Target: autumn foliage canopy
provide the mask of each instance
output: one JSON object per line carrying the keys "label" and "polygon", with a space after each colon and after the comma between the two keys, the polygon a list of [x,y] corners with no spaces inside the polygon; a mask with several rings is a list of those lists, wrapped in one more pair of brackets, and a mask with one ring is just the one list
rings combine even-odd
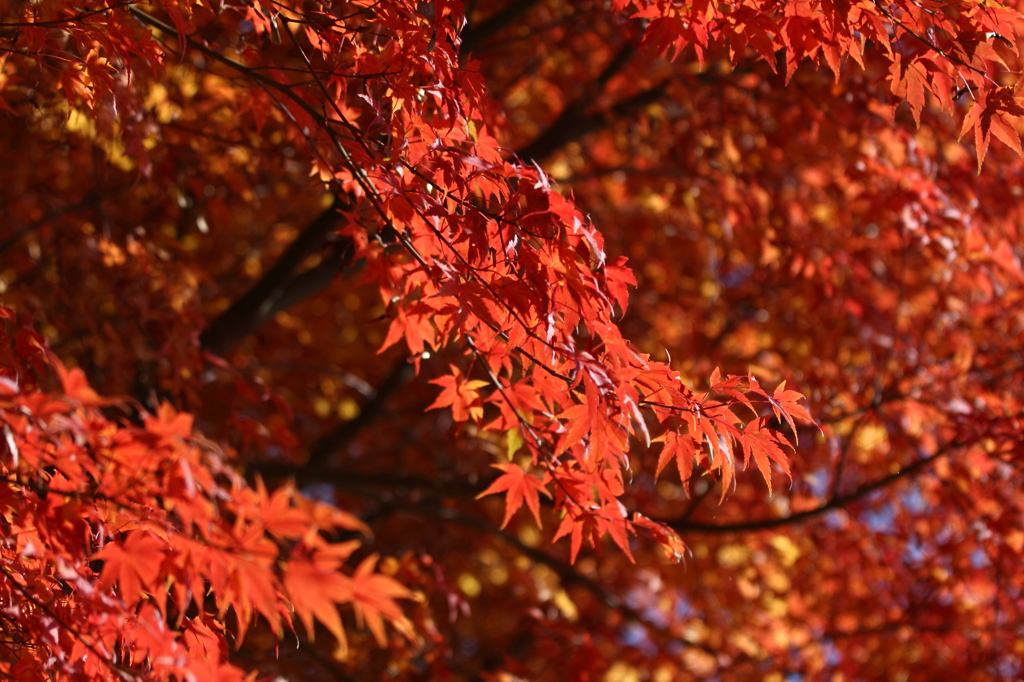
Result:
{"label": "autumn foliage canopy", "polygon": [[1024,270],[1021,54],[1024,6],[992,0],[610,0],[264,0],[230,3],[219,0],[7,0],[0,14],[0,679],[34,681],[368,680],[1013,679],[1024,673]]}

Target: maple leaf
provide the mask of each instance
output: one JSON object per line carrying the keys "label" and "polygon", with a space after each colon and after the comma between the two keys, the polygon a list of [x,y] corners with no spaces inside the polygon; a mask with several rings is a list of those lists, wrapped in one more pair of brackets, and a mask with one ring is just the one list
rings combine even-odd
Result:
{"label": "maple leaf", "polygon": [[58,361],[54,363],[62,383],[65,395],[71,399],[90,406],[109,404],[113,401],[103,399],[93,390],[81,369],[75,367],[69,371]]}
{"label": "maple leaf", "polygon": [[904,64],[902,60],[902,55],[897,52],[890,71],[893,94],[904,94],[909,105],[916,124],[920,127],[921,119],[921,114],[925,104],[925,93],[928,86],[926,69],[922,60],[914,60]]}
{"label": "maple leaf", "polygon": [[595,535],[601,538],[606,532],[632,563],[636,562],[629,544],[629,533],[635,532],[632,525],[625,516],[625,509],[616,499],[613,506],[614,510],[609,513],[608,508],[603,508],[602,513],[594,514],[598,531]]}
{"label": "maple leaf", "polygon": [[551,496],[546,487],[546,479],[540,479],[530,474],[515,463],[502,463],[491,465],[504,472],[483,492],[478,495],[476,499],[506,491],[506,510],[504,519],[501,527],[504,528],[515,513],[522,505],[525,500],[538,525],[542,527],[539,510],[540,503],[539,495]]}
{"label": "maple leaf", "polygon": [[978,161],[978,172],[980,173],[993,134],[1020,156],[1024,156],[1024,150],[1021,146],[1019,135],[1013,122],[1024,115],[1024,107],[1013,88],[1004,87],[979,93],[975,103],[964,118],[960,135],[961,139],[972,128],[975,132],[975,137]]}
{"label": "maple leaf", "polygon": [[377,353],[382,353],[388,348],[396,343],[404,337],[412,354],[418,356],[422,354],[425,348],[425,343],[430,342],[434,336],[434,331],[429,317],[421,315],[409,315],[405,308],[398,308],[387,335]]}
{"label": "maple leaf", "polygon": [[374,571],[378,559],[377,555],[371,555],[362,561],[355,571],[351,579],[352,599],[356,614],[360,622],[364,621],[380,646],[385,646],[386,642],[384,620],[389,621],[408,637],[412,637],[412,628],[395,600],[412,598],[412,594],[407,588],[392,578]]}
{"label": "maple leaf", "polygon": [[604,265],[605,282],[607,287],[624,315],[628,305],[628,285],[636,286],[637,282],[632,271],[626,264],[627,258],[623,256],[619,256]]}
{"label": "maple leaf", "polygon": [[679,535],[667,526],[651,519],[638,512],[635,512],[632,521],[635,528],[648,535],[661,545],[665,552],[667,558],[674,563],[678,563],[685,557],[686,547]]}
{"label": "maple leaf", "polygon": [[780,465],[787,476],[791,476],[788,459],[779,444],[778,437],[763,427],[763,419],[749,423],[739,439],[744,452],[744,467],[748,464],[751,456],[752,456],[766,482],[770,495],[772,491],[772,481],[770,463],[773,461]]}
{"label": "maple leaf", "polygon": [[656,440],[666,442],[659,457],[655,475],[659,476],[670,461],[675,461],[684,489],[692,475],[696,449],[693,438],[687,434],[679,434],[672,431],[668,431]]}
{"label": "maple leaf", "polygon": [[585,534],[592,532],[594,523],[590,515],[568,509],[562,519],[560,526],[553,538],[553,542],[570,535],[570,563],[574,564],[580,551]]}
{"label": "maple leaf", "polygon": [[436,409],[451,406],[453,418],[457,423],[472,420],[478,422],[483,416],[483,403],[478,389],[487,386],[488,382],[480,380],[467,380],[457,367],[451,364],[452,375],[445,375],[430,382],[442,386],[444,390],[427,409]]}
{"label": "maple leaf", "polygon": [[295,491],[289,486],[282,486],[269,496],[262,478],[258,477],[256,481],[256,488],[261,512],[260,519],[265,529],[272,534],[278,537],[297,539],[311,531],[311,516],[308,511],[293,505]]}
{"label": "maple leaf", "polygon": [[298,553],[290,560],[284,573],[284,585],[297,615],[302,622],[310,639],[314,637],[314,618],[323,624],[334,637],[342,650],[347,650],[347,642],[338,609],[339,604],[351,602],[354,594],[352,580],[339,572],[341,562],[357,548],[359,543],[354,542],[335,547],[317,549],[309,557]]}
{"label": "maple leaf", "polygon": [[277,546],[264,533],[261,525],[254,525],[247,528],[235,529],[235,546],[232,551],[211,548],[211,561],[220,564],[228,580],[218,597],[223,605],[230,604],[238,616],[238,641],[244,639],[254,611],[265,618],[275,633],[281,632],[281,617],[283,613],[278,596],[278,582],[272,567],[278,554]]}
{"label": "maple leaf", "polygon": [[166,556],[167,543],[142,530],[133,530],[128,533],[123,543],[109,542],[92,558],[104,561],[99,583],[106,587],[117,581],[121,598],[129,607],[136,605],[141,599],[144,593],[157,589],[156,583],[161,574],[161,568]]}
{"label": "maple leaf", "polygon": [[607,534],[631,561],[636,563],[629,545],[629,533],[635,530],[625,515],[625,508],[614,498],[607,506],[593,506],[591,511],[583,511],[576,507],[567,509],[558,530],[553,538],[553,542],[567,536],[571,538],[571,563],[575,563],[585,537],[591,546],[598,548],[600,540]]}
{"label": "maple leaf", "polygon": [[786,381],[784,380],[777,386],[769,400],[776,418],[786,420],[794,435],[794,440],[798,445],[798,434],[793,417],[814,423],[808,411],[798,401],[805,397],[798,391],[786,390]]}
{"label": "maple leaf", "polygon": [[150,432],[167,436],[174,436],[184,438],[191,437],[194,419],[192,415],[184,412],[178,412],[168,403],[164,401],[158,407],[155,416],[144,416],[144,423]]}
{"label": "maple leaf", "polygon": [[593,429],[592,412],[588,404],[579,404],[571,406],[558,416],[567,423],[568,427],[555,452],[556,456],[561,454],[581,441]]}
{"label": "maple leaf", "polygon": [[191,652],[197,654],[204,660],[213,666],[226,661],[229,652],[226,639],[221,632],[204,619],[200,618],[186,620],[186,625],[182,638],[185,645]]}

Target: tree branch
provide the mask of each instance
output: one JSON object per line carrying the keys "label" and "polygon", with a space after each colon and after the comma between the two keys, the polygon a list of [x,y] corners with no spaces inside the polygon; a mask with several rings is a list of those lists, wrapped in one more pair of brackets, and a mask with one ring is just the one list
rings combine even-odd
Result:
{"label": "tree branch", "polygon": [[842,484],[842,480],[845,470],[850,450],[854,441],[854,437],[859,429],[863,426],[867,419],[872,413],[873,405],[862,413],[846,438],[846,440],[841,449],[841,454],[833,475],[833,479],[830,496],[834,498],[838,497],[841,491]]}
{"label": "tree branch", "polygon": [[678,522],[682,523],[688,520],[697,510],[703,502],[717,486],[718,482],[716,480],[712,480],[706,487],[704,491],[693,498],[682,515],[678,520]]}
{"label": "tree branch", "polygon": [[532,142],[525,147],[517,151],[517,156],[524,160],[541,161],[556,150],[590,132],[603,121],[604,115],[598,114],[586,114],[587,107],[600,93],[611,78],[626,65],[635,53],[635,49],[628,43],[617,52],[594,81],[590,82],[579,96],[565,108],[555,121]]}
{"label": "tree branch", "polygon": [[331,252],[318,266],[296,277],[295,272],[307,256],[322,245],[329,235],[344,219],[339,210],[352,208],[346,200],[337,196],[331,206],[310,223],[288,247],[279,260],[246,293],[236,300],[216,319],[206,327],[200,335],[201,347],[222,356],[230,352],[249,335],[280,311],[293,305],[324,288],[334,275],[351,261],[354,245],[350,238],[342,237]]}
{"label": "tree branch", "polygon": [[540,0],[513,0],[510,4],[503,10],[477,25],[470,25],[462,32],[460,48],[460,61],[464,60],[470,53],[478,49],[482,43],[491,37],[509,27],[528,13],[535,5],[539,4]]}
{"label": "tree branch", "polygon": [[258,473],[266,479],[292,478],[300,485],[311,483],[327,483],[346,493],[377,500],[387,500],[386,495],[370,489],[383,489],[398,496],[414,491],[418,493],[425,492],[443,497],[463,499],[473,498],[487,488],[493,479],[482,480],[475,483],[448,476],[434,478],[430,477],[386,472],[365,472],[337,469],[326,471],[313,469],[309,467],[276,462],[255,462],[247,464],[247,472]]}
{"label": "tree branch", "polygon": [[326,466],[333,455],[345,447],[364,428],[376,420],[382,414],[385,403],[413,374],[413,366],[403,357],[384,378],[376,390],[375,395],[363,405],[359,414],[351,420],[342,424],[314,445],[304,468],[315,470],[321,469]]}
{"label": "tree branch", "polygon": [[[473,483],[447,479],[434,480],[421,477],[387,473],[367,473],[336,470],[312,469],[307,466],[273,463],[251,464],[252,471],[271,476],[290,476],[301,482],[326,482],[348,491],[363,495],[367,487],[376,486],[392,488],[406,488],[433,492],[450,497],[474,497],[487,488],[495,479],[487,478]],[[911,464],[898,472],[864,485],[850,493],[833,499],[818,507],[784,517],[729,524],[706,524],[687,521],[692,511],[707,495],[711,488],[693,500],[684,514],[676,519],[654,519],[679,532],[696,532],[708,534],[725,534],[765,530],[808,522],[830,511],[842,508],[876,491],[889,486],[901,479],[921,472],[932,462],[948,453],[948,448]],[[360,429],[350,427],[352,437]],[[338,435],[350,422],[338,429]],[[546,500],[540,500],[547,507],[550,503]],[[957,443],[948,447],[958,447],[963,444]],[[327,436],[318,448],[331,437]],[[325,448],[327,456],[333,453]]]}
{"label": "tree branch", "polygon": [[[592,579],[580,573],[570,565],[536,548],[529,546],[514,535],[502,529],[497,528],[485,521],[450,508],[420,504],[399,506],[399,508],[427,515],[487,534],[497,537],[534,562],[546,566],[555,572],[563,583],[580,586],[588,591],[604,604],[606,608],[618,612],[627,619],[661,634],[671,635],[669,628],[651,621],[625,603],[616,595],[610,592]],[[705,645],[684,640],[677,640],[713,655],[717,653]]]}
{"label": "tree branch", "polygon": [[[678,520],[660,520],[678,532],[698,532],[708,534],[723,534],[771,529],[805,522],[835,509],[841,508],[864,497],[877,490],[882,489],[903,478],[921,471],[936,459],[947,454],[950,449],[946,448],[909,465],[898,472],[863,486],[848,494],[834,498],[821,506],[785,517],[730,524],[704,524]],[[961,444],[950,444],[950,448],[959,446]]]}
{"label": "tree branch", "polygon": [[531,143],[516,153],[521,159],[539,161],[545,159],[559,149],[591,133],[607,127],[613,122],[659,100],[665,93],[665,84],[660,84],[619,103],[608,110],[586,114],[581,103],[572,103],[554,123]]}
{"label": "tree branch", "polygon": [[92,191],[81,201],[59,209],[52,210],[40,218],[14,232],[0,243],[0,255],[17,244],[20,240],[36,231],[51,221],[84,208],[89,208],[97,205],[105,199],[116,195],[126,188],[123,187],[104,192]]}
{"label": "tree branch", "polygon": [[[351,210],[353,204],[336,195],[333,205],[310,224],[288,248],[278,263],[249,291],[201,333],[200,342],[203,347],[218,355],[226,354],[274,314],[284,308],[283,303],[301,301],[326,286],[325,276],[332,266],[337,273],[351,259],[354,246],[350,239],[341,238],[336,253],[341,261],[304,277],[293,280],[292,275],[307,255],[320,245],[329,232],[340,222],[339,209]],[[183,41],[185,45],[242,74],[259,84],[276,100],[275,92],[282,94],[297,105],[327,132],[337,151],[381,217],[385,217],[372,190],[354,165],[350,155],[330,129],[330,120],[294,91],[290,85],[277,81],[186,36],[180,36],[174,27],[134,7],[129,7],[127,11],[142,23]],[[346,122],[356,135],[362,133]],[[290,116],[288,109],[281,107],[285,114]],[[320,82],[312,69],[311,74]],[[344,118],[335,105],[340,118]]]}

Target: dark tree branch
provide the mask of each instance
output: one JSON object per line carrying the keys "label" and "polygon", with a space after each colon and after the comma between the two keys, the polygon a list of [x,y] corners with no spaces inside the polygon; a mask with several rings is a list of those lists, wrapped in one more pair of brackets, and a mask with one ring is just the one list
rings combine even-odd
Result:
{"label": "dark tree branch", "polygon": [[857,432],[864,424],[871,413],[871,408],[868,408],[859,418],[851,431],[847,436],[846,441],[842,446],[839,460],[836,466],[830,495],[833,499],[839,496],[850,450]]}
{"label": "dark tree branch", "polygon": [[513,0],[507,7],[488,19],[476,25],[470,25],[462,32],[460,50],[460,60],[464,60],[470,53],[478,49],[486,40],[509,27],[526,15],[535,5],[539,4],[540,0]]}
{"label": "dark tree branch", "polygon": [[660,84],[619,103],[606,111],[585,113],[583,104],[579,102],[572,103],[555,122],[531,143],[517,152],[517,156],[524,160],[541,161],[566,145],[578,140],[586,135],[609,126],[613,122],[661,99],[665,91],[665,84]]}
{"label": "dark tree branch", "polygon": [[[337,195],[333,204],[300,233],[273,267],[247,292],[200,334],[201,346],[217,355],[225,355],[275,314],[321,290],[335,274],[346,266],[353,258],[354,244],[350,238],[339,237],[333,254],[318,266],[296,277],[295,272],[305,258],[319,248],[343,218],[338,211],[352,209],[351,203]],[[375,420],[388,397],[404,383],[409,368],[403,360],[388,376],[357,418],[343,425],[315,446],[307,466],[317,468],[348,442],[365,426]],[[229,58],[188,37],[183,41],[190,47],[243,74],[265,87],[269,93],[273,90],[290,99],[329,131],[329,120],[293,91],[291,87]],[[173,36],[179,36],[174,28],[135,7],[128,11],[143,23]],[[346,150],[335,140],[336,149],[350,167],[369,198],[374,196],[373,190],[362,181]],[[381,216],[385,215],[371,198]]]}
{"label": "dark tree branch", "polygon": [[326,471],[304,466],[275,462],[255,462],[247,465],[247,470],[271,480],[285,478],[294,479],[299,486],[311,483],[327,483],[346,493],[377,500],[387,500],[387,493],[399,497],[407,493],[427,493],[445,498],[467,499],[475,497],[491,483],[492,478],[474,483],[447,475],[432,477],[385,472],[365,472],[336,469]]}
{"label": "dark tree branch", "polygon": [[885,488],[903,478],[911,476],[922,471],[934,460],[947,454],[951,448],[961,445],[952,443],[949,447],[908,465],[900,471],[863,486],[848,494],[833,498],[828,502],[818,507],[784,517],[731,524],[703,524],[677,520],[663,520],[661,521],[678,532],[696,532],[708,534],[723,534],[764,530],[802,523],[813,519],[830,511],[844,507],[878,490]]}
{"label": "dark tree branch", "polygon": [[81,209],[97,206],[105,199],[114,196],[125,189],[120,188],[115,190],[104,192],[95,191],[90,193],[80,202],[50,211],[44,216],[17,230],[0,243],[0,255],[17,244],[20,240],[38,230],[50,222],[67,214],[75,212]]}
{"label": "dark tree branch", "polygon": [[526,161],[541,161],[558,149],[592,131],[595,127],[599,127],[604,118],[601,114],[587,113],[588,105],[595,100],[611,78],[625,66],[635,53],[635,49],[628,43],[615,54],[596,79],[586,85],[583,92],[565,108],[555,121],[532,142],[517,152],[517,156]]}
{"label": "dark tree branch", "polygon": [[[326,286],[325,277],[333,267],[336,273],[352,259],[354,245],[349,238],[339,237],[334,256],[341,261],[326,265],[317,272],[297,278],[291,277],[305,258],[318,248],[341,220],[339,209],[352,210],[352,203],[336,195],[333,205],[310,224],[288,248],[277,264],[240,299],[235,302],[200,334],[200,342],[203,347],[217,355],[226,354],[277,312],[284,309],[282,302],[294,303],[304,299]],[[129,7],[128,12],[142,23],[181,40],[183,44],[240,73],[259,84],[276,100],[276,92],[291,100],[328,132],[337,151],[381,216],[385,217],[372,188],[368,186],[353,163],[350,155],[337,139],[326,116],[293,90],[292,85],[281,82],[224,55],[186,36],[180,36],[172,26],[134,7]],[[310,67],[309,72],[319,82],[316,72]],[[346,122],[357,136],[362,133]],[[282,111],[290,117],[288,110],[282,106]]]}
{"label": "dark tree branch", "polygon": [[318,266],[296,276],[295,272],[306,258],[323,245],[329,234],[345,220],[339,210],[352,208],[346,200],[336,197],[332,205],[309,224],[289,246],[279,260],[243,295],[232,303],[230,307],[204,329],[200,336],[201,346],[217,355],[224,355],[230,352],[249,335],[279,312],[323,289],[337,273],[351,261],[354,245],[350,238],[341,237]]}
{"label": "dark tree branch", "polygon": [[338,378],[346,385],[355,390],[368,399],[373,398],[377,390],[361,378],[347,371],[318,365],[298,362],[264,362],[250,361],[249,368],[258,368],[283,371],[291,373],[305,373],[328,376]]}
{"label": "dark tree branch", "polygon": [[[571,566],[539,549],[529,546],[514,535],[474,516],[468,516],[454,509],[424,504],[401,505],[399,509],[430,516],[490,535],[500,539],[534,562],[546,566],[555,572],[564,584],[575,585],[584,588],[604,604],[606,608],[617,612],[627,619],[663,635],[669,635],[670,631],[666,626],[653,622],[625,603],[594,580],[580,573]],[[711,654],[717,653],[705,645],[684,640],[677,640],[688,646],[703,650]]]}
{"label": "dark tree branch", "polygon": [[403,357],[383,379],[376,389],[375,395],[363,405],[359,415],[343,424],[316,443],[312,449],[308,460],[304,468],[316,472],[328,464],[333,455],[341,451],[363,429],[383,414],[383,409],[387,401],[413,374],[413,366]]}
{"label": "dark tree branch", "polygon": [[678,522],[682,523],[688,520],[697,510],[704,501],[717,486],[717,481],[713,480],[707,484],[703,492],[694,497],[689,504],[683,514],[679,517]]}
{"label": "dark tree branch", "polygon": [[338,273],[351,263],[354,245],[351,239],[343,238],[331,243],[321,262],[314,267],[295,276],[288,284],[271,306],[266,315],[268,319],[278,312],[286,310],[296,305],[326,288]]}
{"label": "dark tree branch", "polygon": [[635,54],[636,50],[631,43],[627,43],[617,52],[606,66],[598,77],[595,84],[598,90],[603,89],[612,78],[625,67]]}
{"label": "dark tree branch", "polygon": [[[368,494],[368,486],[427,491],[447,497],[463,498],[474,497],[487,488],[495,479],[486,479],[475,482],[435,479],[388,473],[365,473],[336,470],[327,470],[273,463],[253,465],[253,471],[270,476],[289,476],[301,482],[327,482],[341,489],[361,495]],[[655,519],[679,532],[694,532],[708,534],[725,534],[765,530],[810,522],[830,511],[842,508],[874,492],[885,488],[904,478],[921,473],[935,460],[963,444],[955,443],[945,449],[911,464],[898,472],[864,485],[849,494],[833,499],[818,507],[784,517],[729,524],[707,524],[690,522],[686,520],[699,503],[708,495],[713,486],[695,499],[681,517],[674,519]],[[542,504],[550,507],[550,501],[542,500]],[[354,436],[358,429],[353,429],[348,436]],[[325,449],[326,457],[334,451]]]}

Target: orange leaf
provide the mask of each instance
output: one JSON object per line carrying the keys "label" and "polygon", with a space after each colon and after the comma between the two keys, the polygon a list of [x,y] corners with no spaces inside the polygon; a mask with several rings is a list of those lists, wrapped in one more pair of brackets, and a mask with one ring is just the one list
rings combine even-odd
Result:
{"label": "orange leaf", "polygon": [[773,461],[779,464],[787,475],[790,475],[790,469],[787,457],[779,444],[778,438],[767,430],[763,430],[758,422],[751,422],[741,436],[740,441],[745,454],[744,465],[746,466],[752,456],[767,484],[770,495],[772,491],[772,486],[770,462]]}
{"label": "orange leaf", "polygon": [[386,619],[408,636],[411,632],[411,626],[405,618],[395,599],[412,597],[412,593],[394,579],[373,571],[378,557],[372,554],[360,564],[351,579],[353,602],[357,618],[361,622],[365,621],[380,646],[385,646],[386,638],[383,624]]}
{"label": "orange leaf", "polygon": [[284,585],[297,615],[305,627],[311,641],[314,636],[314,618],[323,624],[336,639],[342,649],[347,644],[337,605],[353,601],[352,580],[339,572],[336,565],[324,565],[317,553],[310,557],[293,558],[288,564],[283,576]]}
{"label": "orange leaf", "polygon": [[514,463],[492,464],[496,468],[505,472],[483,492],[477,496],[476,500],[488,495],[506,492],[506,514],[501,527],[504,528],[514,514],[522,505],[524,500],[534,516],[538,526],[542,526],[539,514],[539,494],[550,495],[545,486],[545,481],[529,474],[523,469]]}
{"label": "orange leaf", "polygon": [[814,422],[808,411],[797,402],[805,397],[801,393],[784,389],[787,381],[782,381],[769,399],[776,417],[786,420],[793,432],[795,440],[798,444],[798,436],[794,421],[794,417],[810,422]]}
{"label": "orange leaf", "polygon": [[187,626],[182,637],[184,643],[189,652],[197,655],[213,667],[226,661],[229,652],[226,640],[222,632],[215,630],[209,626],[205,620],[200,617],[187,621]]}
{"label": "orange leaf", "polygon": [[660,476],[663,470],[671,460],[675,459],[681,481],[684,487],[691,477],[696,451],[693,438],[687,434],[680,435],[674,432],[666,432],[665,437],[665,444],[658,461],[656,476]]}
{"label": "orange leaf", "polygon": [[488,385],[488,382],[480,380],[467,380],[457,367],[451,365],[452,374],[440,377],[429,382],[442,386],[444,390],[427,409],[435,409],[450,406],[454,420],[460,422],[471,420],[478,422],[483,416],[483,403],[478,389]]}
{"label": "orange leaf", "polygon": [[136,605],[141,599],[143,592],[149,592],[157,588],[156,583],[161,573],[161,567],[165,558],[166,543],[141,530],[134,530],[129,533],[123,545],[115,542],[108,543],[104,548],[94,555],[94,559],[104,560],[100,581],[104,587],[110,586],[116,579],[121,597],[129,607]]}
{"label": "orange leaf", "polygon": [[685,554],[686,547],[681,538],[669,527],[646,517],[638,512],[634,512],[633,526],[652,538],[661,545],[669,559],[675,563],[681,561]]}

